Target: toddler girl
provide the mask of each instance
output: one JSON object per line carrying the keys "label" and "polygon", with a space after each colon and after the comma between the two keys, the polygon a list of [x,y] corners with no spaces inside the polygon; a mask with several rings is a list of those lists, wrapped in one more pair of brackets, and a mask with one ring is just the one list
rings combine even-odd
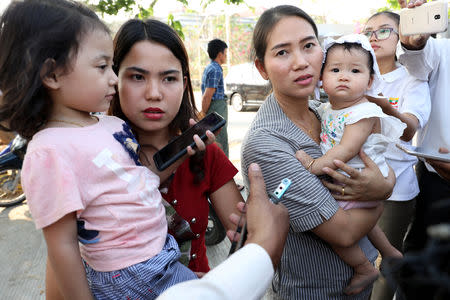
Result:
{"label": "toddler girl", "polygon": [[[325,46],[326,52],[322,69],[323,88],[329,97],[329,103],[325,103],[320,106],[318,111],[321,116],[321,148],[324,155],[318,159],[313,159],[303,151],[297,152],[297,156],[305,167],[315,175],[322,175],[324,167],[335,168],[333,160],[338,159],[347,163],[355,168],[364,168],[364,164],[358,155],[361,148],[378,165],[382,173],[386,178],[389,168],[383,156],[389,143],[394,142],[399,139],[403,132],[405,125],[396,118],[384,114],[378,106],[372,103],[365,97],[366,93],[377,93],[369,89],[375,81],[379,80],[379,72],[374,53],[366,37],[359,35],[348,35],[336,40],[327,40]],[[348,294],[357,294],[378,277],[379,272],[367,259],[357,244],[347,248],[332,247],[336,253],[348,264],[354,268],[355,273],[349,285],[344,292]],[[375,226],[368,236],[371,241],[384,257],[398,257],[402,254],[391,245],[379,227]],[[372,207],[378,205],[378,202],[351,202],[339,201],[340,206],[345,209],[360,207]],[[345,194],[345,187],[342,187],[342,193]]]}
{"label": "toddler girl", "polygon": [[115,93],[117,78],[112,69],[113,46],[109,31],[94,13],[83,5],[67,0],[26,0],[11,3],[0,19],[0,88],[3,92],[0,107],[0,122],[30,140],[22,171],[22,184],[37,228],[42,228],[47,245],[49,260],[62,295],[67,298],[89,299],[93,296],[98,299],[154,299],[168,287],[179,282],[196,278],[195,274],[178,262],[179,250],[174,238],[168,234],[165,212],[158,189],[159,178],[139,163],[137,152],[138,145],[127,124],[118,118],[109,116],[92,116],[90,112],[106,111]]}

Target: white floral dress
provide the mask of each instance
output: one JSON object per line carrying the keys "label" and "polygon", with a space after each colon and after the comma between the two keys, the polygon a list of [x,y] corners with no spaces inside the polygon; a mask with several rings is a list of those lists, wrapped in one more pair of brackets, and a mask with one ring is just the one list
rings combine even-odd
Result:
{"label": "white floral dress", "polygon": [[[362,147],[364,151],[378,166],[383,175],[386,177],[389,169],[384,157],[388,144],[398,142],[403,133],[406,125],[396,118],[383,113],[381,108],[375,104],[370,102],[365,102],[350,107],[339,110],[333,110],[330,103],[324,103],[319,107],[318,112],[321,117],[321,132],[320,136],[321,140],[320,146],[323,154],[325,153],[335,145],[339,143],[343,135],[346,124],[347,125],[353,124],[365,118],[379,117],[381,124],[381,133],[375,133],[370,135]],[[364,164],[358,154],[346,163],[356,169],[364,169]]]}

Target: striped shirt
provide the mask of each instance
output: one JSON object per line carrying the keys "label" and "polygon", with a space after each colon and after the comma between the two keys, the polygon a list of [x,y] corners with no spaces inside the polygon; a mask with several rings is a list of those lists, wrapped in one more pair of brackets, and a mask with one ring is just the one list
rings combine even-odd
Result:
{"label": "striped shirt", "polygon": [[222,67],[215,61],[211,61],[205,69],[203,73],[202,79],[201,90],[204,95],[206,88],[216,88],[215,92],[213,95],[211,100],[221,100],[225,99],[223,72]]}
{"label": "striped shirt", "polygon": [[[275,277],[275,288],[280,285],[279,296],[284,299],[367,299],[370,292],[371,286],[358,295],[352,297],[342,294],[342,290],[348,285],[350,279],[353,274],[353,270],[341,260],[328,244],[309,231],[322,223],[322,218],[328,220],[338,211],[338,204],[316,176],[307,171],[295,157],[295,152],[301,149],[314,158],[318,158],[322,155],[319,145],[314,141],[290,120],[284,113],[272,93],[260,108],[242,144],[242,169],[246,186],[248,187],[248,177],[247,170],[250,163],[257,162],[261,167],[268,192],[272,192],[279,184],[283,178],[291,178],[292,184],[283,197],[282,202],[288,209],[290,217],[290,227],[281,262],[281,266]],[[358,243],[371,262],[375,261],[378,252],[365,237]],[[319,103],[311,100],[310,107],[317,115],[316,109]]]}

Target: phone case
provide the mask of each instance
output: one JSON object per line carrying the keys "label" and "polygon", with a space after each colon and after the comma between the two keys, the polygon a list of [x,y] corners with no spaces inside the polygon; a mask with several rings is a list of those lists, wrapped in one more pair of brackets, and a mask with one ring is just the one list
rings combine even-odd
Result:
{"label": "phone case", "polygon": [[[281,201],[281,199],[290,186],[292,182],[289,178],[284,178],[273,192],[269,194],[269,198],[272,203],[277,204]],[[247,225],[245,222],[244,225],[241,229],[238,225],[236,230],[235,235],[238,233],[241,233],[241,237],[239,241],[235,242],[236,241],[232,242],[229,253],[229,255],[233,254],[236,250],[240,249],[245,242],[247,237],[247,228],[246,230]],[[241,224],[242,217],[242,213],[237,224]]]}
{"label": "phone case", "polygon": [[273,193],[269,194],[270,199],[274,204],[278,204],[281,200],[282,197],[287,190],[291,184],[291,180],[287,178],[284,178],[276,189],[275,189]]}
{"label": "phone case", "polygon": [[411,9],[406,8],[400,11],[400,31],[402,35],[429,34],[446,31],[448,24],[448,13],[447,11],[448,7],[447,2],[433,1]]}

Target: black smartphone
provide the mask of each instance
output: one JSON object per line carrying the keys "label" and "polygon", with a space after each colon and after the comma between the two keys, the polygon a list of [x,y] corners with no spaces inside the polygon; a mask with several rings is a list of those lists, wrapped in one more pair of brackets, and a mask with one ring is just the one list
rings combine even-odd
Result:
{"label": "black smartphone", "polygon": [[209,130],[213,133],[225,125],[226,123],[225,118],[214,112],[209,114],[193,126],[174,139],[167,145],[154,154],[153,159],[159,172],[164,170],[180,158],[187,153],[187,146],[195,147],[195,143],[193,137],[196,133],[204,142],[207,138],[206,131]]}

